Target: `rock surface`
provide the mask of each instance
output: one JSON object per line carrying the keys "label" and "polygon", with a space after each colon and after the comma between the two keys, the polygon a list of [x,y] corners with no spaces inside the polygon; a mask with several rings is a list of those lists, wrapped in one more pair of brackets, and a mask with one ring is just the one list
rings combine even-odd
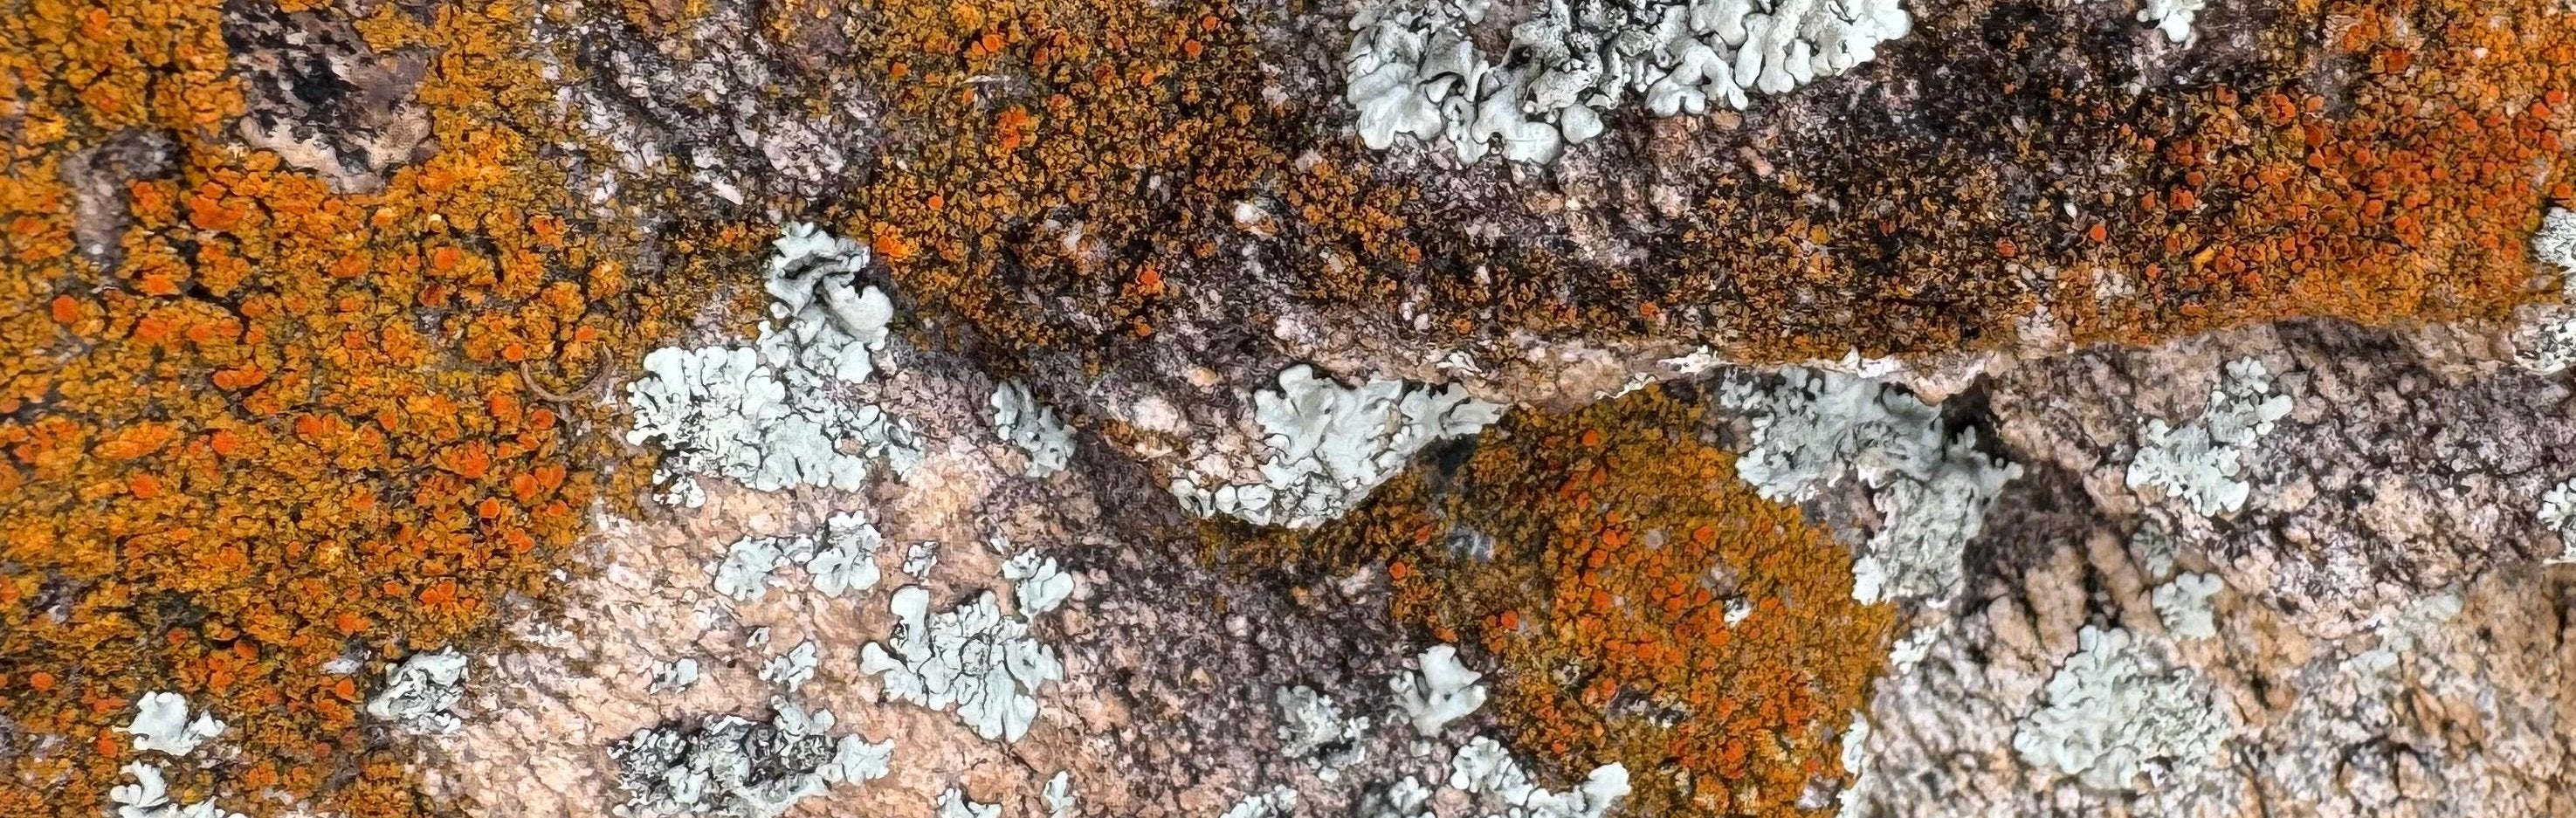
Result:
{"label": "rock surface", "polygon": [[[618,814],[1079,816],[2132,815],[2576,815],[2575,531],[2576,373],[2565,368],[2576,121],[2576,10],[2561,0],[2103,3],[2073,0],[1359,0],[1281,5],[1222,0],[544,0],[243,0],[191,5],[39,0],[0,20],[0,131],[11,145],[0,208],[0,540],[0,815],[584,816]],[[670,347],[797,357],[830,319],[855,332],[790,376],[732,385],[835,423],[790,429],[775,414],[688,411]],[[781,232],[836,248],[789,305],[761,259]],[[746,440],[672,504],[694,423]],[[1761,93],[1671,88],[1686,61]],[[817,550],[823,534],[863,519],[876,550]]]}

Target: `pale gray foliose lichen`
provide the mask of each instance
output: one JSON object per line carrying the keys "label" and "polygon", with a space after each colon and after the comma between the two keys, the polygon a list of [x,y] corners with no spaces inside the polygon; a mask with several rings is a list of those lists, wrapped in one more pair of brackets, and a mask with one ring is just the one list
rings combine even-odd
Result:
{"label": "pale gray foliose lichen", "polygon": [[2090,788],[2113,790],[2130,788],[2138,774],[2200,767],[2210,762],[2235,729],[2234,721],[2211,698],[2208,685],[2187,669],[2173,668],[2125,629],[2085,626],[2079,633],[2079,649],[2046,683],[2047,706],[2020,720],[2012,744],[2025,764],[2041,770],[2071,776]]}
{"label": "pale gray foliose lichen", "polygon": [[1257,482],[1234,482],[1229,474],[1191,467],[1176,475],[1169,488],[1186,509],[1201,516],[1230,515],[1254,524],[1308,529],[1342,516],[1393,475],[1418,451],[1438,440],[1474,434],[1500,417],[1505,407],[1471,398],[1457,385],[1437,388],[1400,381],[1375,379],[1349,387],[1320,376],[1309,366],[1298,365],[1279,373],[1276,389],[1254,392],[1252,399],[1266,450]]}
{"label": "pale gray foliose lichen", "polygon": [[2132,489],[2157,487],[2170,497],[2178,498],[2200,515],[2211,516],[2242,510],[2250,496],[2252,486],[2240,479],[2244,470],[2243,457],[2293,409],[2291,397],[2272,393],[2270,372],[2259,360],[2248,357],[2228,363],[2201,416],[2177,430],[2161,419],[2149,419],[2140,431],[2140,447],[2127,472],[2126,483]]}
{"label": "pale gray foliose lichen", "polygon": [[1635,98],[1656,116],[1706,113],[1713,100],[1740,111],[1750,105],[1749,93],[1782,94],[1822,78],[1838,75],[1874,58],[1879,45],[1908,35],[1913,19],[1896,0],[1556,0],[1531,7],[1499,54],[1482,53],[1469,33],[1494,9],[1490,0],[1369,0],[1351,23],[1354,35],[1344,61],[1347,101],[1358,110],[1358,131],[1367,147],[1385,150],[1401,134],[1426,142],[1443,139],[1463,162],[1474,164],[1497,145],[1511,161],[1544,164],[1604,131],[1603,115]]}
{"label": "pale gray foliose lichen", "polygon": [[832,385],[863,383],[875,370],[873,355],[885,347],[892,301],[874,287],[861,284],[857,275],[870,259],[865,245],[826,234],[811,225],[791,224],[775,243],[766,281],[773,321],[763,323],[754,346],[656,349],[644,357],[645,376],[626,387],[634,425],[625,438],[632,444],[655,443],[665,454],[654,476],[665,502],[696,508],[705,501],[697,476],[720,476],[764,492],[807,486],[854,490],[863,485],[878,462],[900,475],[909,472],[923,456],[910,423],[893,417],[874,404],[848,402],[828,394]]}
{"label": "pale gray foliose lichen", "polygon": [[1751,445],[1737,464],[1738,474],[1768,500],[1800,503],[1849,475],[1863,482],[1882,521],[1855,561],[1853,597],[1866,603],[1899,598],[1941,599],[1956,590],[1961,578],[1961,554],[1982,529],[1985,509],[2021,468],[1977,451],[1974,429],[1949,433],[1938,409],[1892,385],[1840,372],[1793,367],[1781,370],[1779,384],[1768,389],[1752,378],[1732,380],[1720,394],[1720,403],[1751,418]]}

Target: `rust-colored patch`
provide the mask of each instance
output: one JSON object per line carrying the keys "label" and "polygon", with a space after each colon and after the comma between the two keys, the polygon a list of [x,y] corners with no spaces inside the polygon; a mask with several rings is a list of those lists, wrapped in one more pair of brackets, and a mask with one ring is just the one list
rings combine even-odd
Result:
{"label": "rust-colored patch", "polygon": [[2098,299],[2093,276],[2080,275],[2058,295],[2057,307],[2084,340],[2148,341],[2239,322],[2321,314],[2371,324],[2452,318],[2501,318],[2537,293],[2527,245],[2547,205],[2576,203],[2567,175],[2575,150],[2576,16],[2547,13],[2548,2],[2490,3],[2421,0],[2397,3],[2331,3],[2314,21],[2313,71],[2289,81],[2254,88],[2222,83],[2182,94],[2168,115],[2148,118],[2131,141],[2147,180],[2117,230],[2120,255],[2110,267],[2123,294]]}
{"label": "rust-colored patch", "polygon": [[[662,332],[661,297],[627,285],[605,239],[565,225],[574,208],[560,174],[538,158],[551,91],[518,55],[526,9],[509,4],[446,7],[426,23],[385,4],[353,26],[377,52],[434,53],[417,87],[440,150],[385,170],[381,192],[335,193],[325,179],[229,141],[245,106],[217,9],[207,4],[34,0],[0,19],[0,102],[13,137],[0,199],[0,455],[0,687],[10,745],[0,749],[0,814],[95,817],[133,752],[123,732],[140,692],[175,689],[230,724],[213,752],[168,767],[174,798],[265,816],[283,810],[271,787],[326,813],[379,817],[453,812],[417,795],[385,733],[362,724],[355,705],[382,683],[382,662],[445,645],[491,645],[502,609],[545,598],[588,509],[614,482],[592,466],[622,454],[568,434],[573,407],[536,402],[513,360],[541,360],[569,381],[587,377]],[[172,173],[125,177],[117,199],[66,188],[99,174],[62,174],[55,164],[125,133],[167,134],[177,155]],[[78,201],[120,200],[126,209],[114,255],[74,253]],[[351,678],[323,671],[341,656],[374,659]]]}
{"label": "rust-colored patch", "polygon": [[1891,609],[1853,601],[1850,554],[1791,507],[1763,500],[1733,474],[1733,456],[1696,438],[1701,410],[1656,388],[1569,414],[1516,413],[1475,441],[1475,452],[1452,472],[1411,472],[1386,485],[1361,511],[1291,546],[1283,536],[1250,545],[1255,559],[1302,559],[1337,565],[1386,560],[1397,617],[1441,637],[1479,644],[1499,666],[1492,682],[1495,712],[1517,746],[1571,780],[1594,765],[1621,761],[1631,772],[1636,790],[1622,808],[1638,815],[1791,815],[1811,780],[1840,776],[1838,732],[1862,704],[1892,622]]}
{"label": "rust-colored patch", "polygon": [[1048,345],[1089,336],[1052,311],[1067,297],[1103,327],[1122,327],[1138,338],[1149,332],[1153,307],[1195,283],[1177,271],[1195,269],[1216,251],[1209,230],[1226,223],[1232,203],[1287,162],[1282,139],[1294,129],[1265,128],[1258,61],[1230,3],[1203,0],[1159,4],[1098,0],[1014,0],[972,4],[887,0],[870,4],[886,24],[874,27],[855,50],[876,56],[871,72],[891,109],[874,181],[856,197],[852,235],[868,235],[909,297],[965,318],[990,337],[1015,344]]}

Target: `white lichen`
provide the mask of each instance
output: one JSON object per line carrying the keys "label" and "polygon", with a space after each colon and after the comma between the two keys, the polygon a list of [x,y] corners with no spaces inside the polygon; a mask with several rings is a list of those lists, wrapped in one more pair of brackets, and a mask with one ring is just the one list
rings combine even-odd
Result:
{"label": "white lichen", "polygon": [[1448,783],[1450,787],[1478,794],[1493,789],[1496,785],[1515,775],[1525,779],[1519,784],[1526,785],[1525,775],[1506,749],[1489,737],[1477,736],[1455,752],[1450,761],[1451,773]]}
{"label": "white lichen", "polygon": [[999,818],[1002,809],[998,803],[986,804],[968,800],[958,788],[952,786],[945,789],[935,800],[936,818]]}
{"label": "white lichen", "polygon": [[760,680],[781,685],[788,693],[794,693],[813,677],[817,669],[818,649],[814,642],[808,639],[786,653],[772,657],[763,667],[759,674]]}
{"label": "white lichen", "polygon": [[2151,602],[2167,630],[2178,640],[2195,640],[2212,638],[2216,632],[2211,600],[2224,586],[2222,579],[2212,574],[2185,572],[2175,577],[2172,581],[2159,586],[2151,593]]}
{"label": "white lichen", "polygon": [[189,718],[189,708],[186,698],[180,693],[163,691],[146,693],[136,700],[136,715],[124,731],[134,735],[134,748],[140,752],[159,752],[183,758],[204,742],[221,734],[228,726],[213,716],[210,710],[200,711],[193,720]]}
{"label": "white lichen", "polygon": [[112,803],[117,804],[118,818],[137,818],[151,814],[168,805],[165,779],[158,765],[140,762],[126,764],[122,769],[125,774],[136,779],[136,783],[111,786],[109,794]]}
{"label": "white lichen", "polygon": [[2228,363],[2201,416],[2177,430],[2161,419],[2149,419],[2142,428],[2140,447],[2126,474],[2126,485],[2132,489],[2159,488],[2169,497],[2180,498],[2202,517],[2241,511],[2250,496],[2251,486],[2239,479],[2244,470],[2243,457],[2293,409],[2290,396],[2271,394],[2270,373],[2258,359],[2247,357]]}
{"label": "white lichen", "polygon": [[1838,818],[1862,818],[1865,812],[1864,799],[1854,797],[1859,794],[1867,775],[1868,764],[1867,743],[1871,729],[1865,713],[1854,711],[1851,723],[1841,735],[1840,759],[1845,773],[1850,777],[1848,782],[1836,796]]}
{"label": "white lichen", "polygon": [[[737,602],[753,602],[764,596],[775,570],[787,562],[787,550],[797,545],[787,538],[765,537],[745,537],[732,542],[722,560],[707,565],[706,570],[711,575],[713,589]],[[810,550],[810,542],[802,547]]]}
{"label": "white lichen", "polygon": [[1288,818],[1294,814],[1295,806],[1300,796],[1296,790],[1283,785],[1273,787],[1267,791],[1251,794],[1238,801],[1223,814],[1221,818]]}
{"label": "white lichen", "polygon": [[665,502],[697,508],[705,500],[698,476],[721,476],[760,491],[826,486],[847,491],[862,487],[877,462],[902,475],[923,457],[912,428],[871,404],[848,403],[829,395],[832,385],[865,381],[874,371],[873,354],[885,346],[892,302],[876,288],[859,286],[857,276],[870,258],[864,245],[824,234],[809,224],[790,224],[776,243],[766,279],[773,321],[764,322],[752,347],[660,348],[644,356],[645,376],[626,387],[634,425],[625,438],[633,444],[655,443],[665,454],[654,476]]}
{"label": "white lichen", "polygon": [[1618,799],[1627,795],[1631,788],[1628,773],[1623,764],[1613,763],[1595,768],[1583,783],[1568,791],[1556,792],[1537,786],[1526,770],[1501,745],[1489,737],[1477,736],[1452,755],[1448,785],[1471,794],[1491,796],[1506,806],[1501,818],[1600,818]]}
{"label": "white lichen", "polygon": [[1361,140],[1371,149],[1386,149],[1401,135],[1425,142],[1444,140],[1461,161],[1472,164],[1498,145],[1512,162],[1545,163],[1603,132],[1603,115],[1636,99],[1657,116],[1706,113],[1714,100],[1739,111],[1749,106],[1751,93],[1781,94],[1872,60],[1879,45],[1908,35],[1912,20],[1897,0],[1556,0],[1531,7],[1531,16],[1513,27],[1501,54],[1482,54],[1468,30],[1482,22],[1491,0],[1368,0],[1351,23],[1354,35],[1345,57],[1345,99],[1357,109]]}
{"label": "white lichen", "polygon": [[1939,643],[1948,629],[1944,624],[1935,624],[1915,629],[1893,641],[1889,650],[1889,662],[1892,675],[1901,676],[1908,673],[1930,655],[1932,648]]}
{"label": "white lichen", "polygon": [[1487,373],[1476,361],[1472,353],[1462,350],[1446,350],[1434,358],[1434,368],[1442,373],[1455,377],[1469,377],[1482,376]]}
{"label": "white lichen", "polygon": [[2576,211],[2553,207],[2544,215],[2542,224],[2532,240],[2534,258],[2569,271],[2576,271]]}
{"label": "white lichen", "polygon": [[2562,554],[2544,561],[2549,564],[2576,563],[2576,478],[2560,483],[2544,494],[2537,517],[2541,524],[2559,535],[2563,549]]}
{"label": "white lichen", "polygon": [[1417,732],[1426,737],[1435,736],[1450,722],[1472,713],[1486,701],[1486,690],[1478,683],[1483,674],[1468,669],[1457,660],[1455,647],[1437,644],[1417,656],[1417,672],[1398,672],[1389,682],[1398,707]]}
{"label": "white lichen", "polygon": [[2195,15],[2206,7],[2206,0],[2145,0],[2145,5],[2138,13],[2136,19],[2142,23],[2154,23],[2172,43],[2183,43],[2191,37]]}
{"label": "white lichen", "polygon": [[2140,560],[2140,567],[2149,581],[2161,581],[2170,577],[2175,569],[2175,563],[2179,556],[2179,545],[2167,531],[2163,523],[2152,516],[2142,521],[2129,540],[2128,551]]}
{"label": "white lichen", "polygon": [[1721,405],[1749,415],[1752,444],[1737,464],[1737,474],[1765,498],[1780,502],[1802,502],[1848,476],[1857,476],[1866,487],[1882,522],[1855,559],[1853,597],[1868,604],[1891,599],[1945,599],[1960,585],[1964,546],[1981,531],[1985,509],[2021,468],[1978,452],[1973,429],[1949,434],[1938,410],[1893,385],[1838,372],[1792,367],[1781,370],[1781,382],[1767,390],[1751,377],[1731,381],[1721,393]]}
{"label": "white lichen", "polygon": [[2088,788],[2127,790],[2141,772],[2156,777],[2200,767],[2212,759],[2236,727],[2194,671],[2172,668],[2124,629],[2086,626],[2079,633],[2079,652],[2068,659],[2045,686],[2047,705],[2019,721],[2012,743],[2023,762],[2033,768],[2073,777]]}
{"label": "white lichen", "polygon": [[979,591],[951,610],[932,614],[928,589],[908,585],[894,593],[890,608],[898,620],[888,643],[870,643],[862,649],[861,671],[883,677],[883,697],[941,711],[954,707],[959,718],[985,740],[1016,741],[1025,734],[1037,714],[1036,692],[1045,684],[1062,678],[1062,669],[1052,649],[1028,636],[1028,621],[1002,614],[992,591]]}
{"label": "white lichen", "polygon": [[1259,468],[1261,482],[1232,483],[1227,475],[1188,470],[1176,475],[1169,488],[1187,510],[1202,517],[1225,514],[1256,524],[1309,529],[1342,516],[1403,467],[1421,449],[1438,440],[1475,434],[1499,418],[1505,407],[1473,399],[1456,385],[1437,388],[1390,380],[1373,380],[1351,388],[1317,375],[1310,366],[1298,365],[1279,373],[1277,389],[1254,392],[1252,399],[1267,451]]}
{"label": "white lichen", "polygon": [[1077,799],[1072,790],[1072,781],[1069,771],[1057,771],[1046,783],[1041,793],[1041,800],[1048,812],[1048,818],[1072,818],[1075,814]]}
{"label": "white lichen", "polygon": [[132,762],[121,768],[125,774],[135,779],[135,783],[115,785],[110,788],[109,799],[115,806],[115,818],[244,818],[243,814],[218,808],[211,797],[185,806],[170,803],[165,777],[160,765],[147,762]]}
{"label": "white lichen", "polygon": [[993,410],[992,422],[999,436],[1023,452],[1029,460],[1025,475],[1032,478],[1043,478],[1063,469],[1069,461],[1073,448],[1072,434],[1053,409],[1039,404],[1026,387],[1013,381],[998,385],[988,402]]}
{"label": "white lichen", "polygon": [[891,761],[894,744],[892,740],[869,742],[855,735],[843,735],[836,740],[831,760],[816,768],[815,773],[827,783],[857,783],[883,778],[891,772]]}
{"label": "white lichen", "polygon": [[1033,548],[1021,552],[1003,563],[1000,570],[1003,578],[1013,586],[1017,611],[1024,617],[1034,617],[1052,610],[1061,605],[1075,591],[1075,580],[1070,574],[1061,570],[1055,560]]}
{"label": "white lichen", "polygon": [[894,743],[866,741],[854,735],[828,736],[837,719],[827,709],[808,712],[785,699],[772,699],[772,719],[756,722],[729,714],[700,720],[694,725],[677,720],[641,730],[607,748],[626,800],[610,810],[618,816],[675,815],[715,815],[730,818],[774,818],[807,798],[823,794],[831,784],[860,783],[885,776]]}
{"label": "white lichen", "polygon": [[647,693],[683,693],[695,686],[700,679],[701,669],[700,662],[694,657],[680,657],[658,671],[647,685]]}
{"label": "white lichen", "polygon": [[1364,794],[1358,812],[1359,818],[1435,818],[1435,813],[1428,808],[1434,793],[1415,776],[1407,775],[1381,788],[1376,788]]}
{"label": "white lichen", "polygon": [[903,560],[898,569],[903,573],[914,578],[923,578],[938,562],[941,545],[938,541],[917,541],[908,546]]}
{"label": "white lichen", "polygon": [[413,733],[442,734],[453,732],[461,726],[461,721],[449,711],[463,699],[469,657],[451,647],[436,652],[415,653],[388,670],[386,687],[366,703],[365,710],[371,717],[395,723]]}
{"label": "white lichen", "polygon": [[1299,685],[1276,689],[1274,700],[1281,714],[1281,723],[1277,730],[1282,746],[1282,754],[1290,758],[1307,760],[1314,766],[1318,779],[1328,782],[1338,781],[1343,769],[1364,761],[1367,756],[1365,736],[1372,723],[1366,716],[1345,718],[1337,704],[1308,686]]}
{"label": "white lichen", "polygon": [[109,796],[120,818],[157,818],[165,812],[169,806],[164,776],[159,765],[141,762],[126,764],[122,769],[125,774],[135,779],[137,783],[115,785],[110,788]]}
{"label": "white lichen", "polygon": [[864,513],[850,512],[835,515],[827,519],[823,541],[805,567],[817,592],[836,598],[847,592],[867,591],[882,579],[876,560],[884,542],[881,535]]}
{"label": "white lichen", "polygon": [[2534,258],[2559,269],[2561,303],[2526,307],[2522,326],[2516,331],[2514,339],[2519,349],[2517,360],[2523,367],[2540,374],[2555,374],[2576,363],[2576,212],[2553,207],[2546,214],[2531,243]]}

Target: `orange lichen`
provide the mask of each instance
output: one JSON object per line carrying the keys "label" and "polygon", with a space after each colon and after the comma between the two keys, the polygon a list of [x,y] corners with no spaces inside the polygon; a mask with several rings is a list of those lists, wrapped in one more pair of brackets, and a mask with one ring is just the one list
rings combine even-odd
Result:
{"label": "orange lichen", "polygon": [[2085,337],[2143,341],[2241,321],[2297,315],[2330,315],[2365,322],[2502,316],[2535,293],[2525,246],[2547,204],[2570,205],[2565,171],[2576,158],[2576,114],[2566,102],[2576,83],[2576,28],[2541,2],[2497,3],[2412,0],[2394,3],[2328,3],[2322,14],[2322,60],[2356,76],[2325,81],[2311,70],[2275,85],[2246,88],[2222,84],[2184,95],[2169,115],[2149,117],[2130,140],[2150,183],[2125,217],[2123,263],[2131,293],[2100,300],[2089,276],[2062,291],[2058,307]]}
{"label": "orange lichen", "polygon": [[1861,706],[1893,620],[1889,608],[1852,601],[1851,554],[1790,507],[1763,500],[1733,474],[1733,456],[1700,440],[1701,410],[1656,388],[1565,415],[1518,412],[1476,440],[1473,454],[1452,472],[1409,473],[1384,487],[1362,510],[1293,547],[1305,558],[1332,563],[1386,559],[1396,617],[1448,638],[1466,638],[1491,654],[1496,713],[1517,745],[1562,773],[1620,761],[1636,778],[1628,810],[1643,815],[1790,815],[1813,779],[1839,776],[1837,732]]}
{"label": "orange lichen", "polygon": [[[418,797],[381,732],[364,730],[353,707],[379,683],[374,667],[353,678],[322,671],[344,655],[391,661],[418,649],[492,643],[502,598],[542,598],[605,478],[593,467],[612,451],[570,436],[551,410],[523,410],[527,386],[506,359],[540,360],[576,379],[632,352],[663,327],[656,295],[627,291],[601,245],[554,214],[574,212],[562,175],[542,159],[551,90],[513,50],[524,37],[526,8],[510,3],[442,7],[425,20],[388,4],[358,26],[381,49],[414,44],[443,54],[416,90],[431,112],[438,153],[388,173],[382,191],[344,195],[267,151],[242,150],[230,136],[244,108],[216,5],[112,0],[29,0],[0,21],[0,109],[13,130],[0,194],[0,450],[0,666],[0,712],[13,725],[0,752],[0,815],[97,816],[127,754],[121,732],[141,691],[174,689],[231,724],[211,762],[171,766],[173,795],[263,816],[285,810],[271,787],[322,811],[356,816],[433,815],[454,807]],[[80,187],[62,170],[84,153],[134,131],[167,135],[178,154],[173,172]],[[121,195],[126,217],[112,268],[75,246],[78,196]]]}
{"label": "orange lichen", "polygon": [[1040,345],[1073,338],[1065,324],[1031,319],[1029,305],[1071,297],[1106,325],[1126,327],[1133,338],[1150,335],[1154,308],[1189,284],[1179,273],[1215,249],[1186,237],[1224,223],[1231,206],[1288,161],[1280,129],[1257,128],[1251,103],[1261,99],[1260,73],[1250,37],[1232,4],[1202,0],[1160,5],[1106,0],[1011,0],[963,5],[923,0],[878,0],[864,4],[887,23],[869,28],[859,50],[877,55],[870,75],[891,106],[887,121],[901,123],[878,153],[875,179],[856,196],[854,232],[866,233],[900,285],[931,308],[960,315],[993,338]]}

